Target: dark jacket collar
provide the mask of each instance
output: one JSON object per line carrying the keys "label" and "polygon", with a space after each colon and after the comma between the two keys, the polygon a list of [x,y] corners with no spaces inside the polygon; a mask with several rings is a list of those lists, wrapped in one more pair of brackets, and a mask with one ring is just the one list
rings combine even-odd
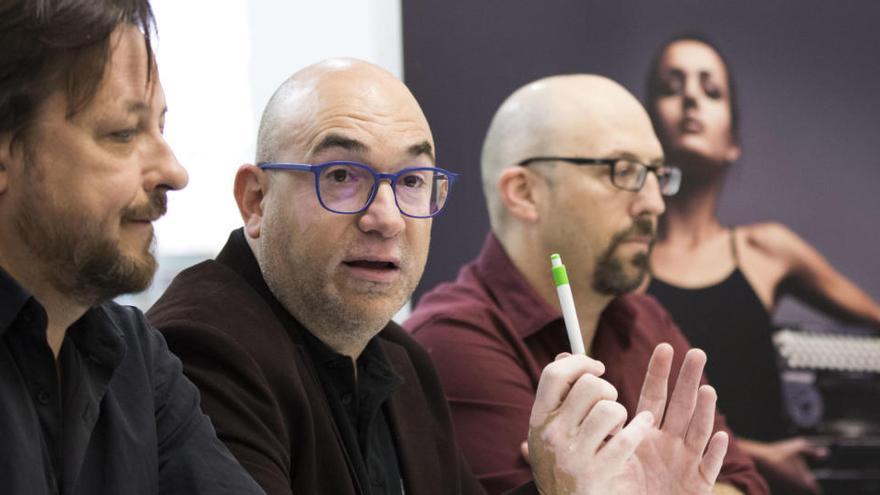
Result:
{"label": "dark jacket collar", "polygon": [[[262,273],[257,260],[245,238],[242,227],[231,232],[226,244],[216,258],[216,261],[232,270],[245,280],[248,284],[270,307],[276,317],[288,329],[300,329],[306,331],[303,325],[292,316],[275,296],[264,280]],[[302,335],[298,332],[288,332],[297,344],[303,344]]]}

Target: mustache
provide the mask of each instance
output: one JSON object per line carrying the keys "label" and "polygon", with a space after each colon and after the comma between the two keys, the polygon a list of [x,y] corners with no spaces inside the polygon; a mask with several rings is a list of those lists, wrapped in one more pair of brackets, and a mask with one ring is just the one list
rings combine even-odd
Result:
{"label": "mustache", "polygon": [[612,249],[616,247],[629,238],[639,236],[650,236],[652,240],[651,242],[652,246],[656,235],[656,224],[647,218],[641,217],[635,220],[631,226],[615,234],[612,240],[611,245]]}
{"label": "mustache", "polygon": [[128,207],[124,209],[122,215],[123,219],[128,220],[156,219],[164,215],[167,211],[167,195],[165,189],[155,189],[150,195],[147,202],[143,204]]}

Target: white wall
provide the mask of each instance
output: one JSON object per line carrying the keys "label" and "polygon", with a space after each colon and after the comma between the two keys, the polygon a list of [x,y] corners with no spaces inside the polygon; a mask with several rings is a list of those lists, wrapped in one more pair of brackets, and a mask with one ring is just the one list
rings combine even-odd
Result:
{"label": "white wall", "polygon": [[189,185],[185,190],[169,194],[169,213],[156,224],[159,256],[214,254],[222,245],[230,230],[241,225],[232,197],[232,181],[239,164],[253,161],[257,125],[263,108],[277,86],[298,69],[328,57],[347,56],[361,58],[382,66],[402,77],[402,42],[400,0],[324,0],[318,1],[222,0],[152,0],[158,27],[157,55],[160,73],[169,107],[165,135],[190,175]]}
{"label": "white wall", "polygon": [[241,164],[253,161],[257,126],[264,106],[277,86],[297,70],[328,57],[343,56],[360,58],[378,64],[402,78],[402,37],[400,0],[251,0],[152,0],[159,32],[156,47],[159,70],[169,109],[166,121],[166,136],[179,160],[189,172],[189,184],[185,190],[170,193],[168,214],[156,223],[160,269],[153,287],[144,294],[122,298],[123,302],[146,308],[155,300],[182,264],[214,256],[222,246],[231,230],[242,225],[232,195],[233,174]]}

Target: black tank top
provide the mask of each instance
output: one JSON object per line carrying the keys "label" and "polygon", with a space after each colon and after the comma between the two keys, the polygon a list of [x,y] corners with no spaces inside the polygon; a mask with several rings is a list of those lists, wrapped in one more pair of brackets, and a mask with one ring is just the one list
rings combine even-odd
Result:
{"label": "black tank top", "polygon": [[732,240],[732,247],[736,268],[726,279],[715,285],[693,289],[677,287],[656,278],[652,279],[647,292],[657,298],[670,313],[692,346],[703,349],[708,355],[706,374],[718,393],[718,408],[725,415],[731,429],[740,437],[764,441],[776,440],[786,436],[786,424],[784,420],[780,383],[771,336],[773,327],[770,316],[747,280],[739,269],[735,246]]}

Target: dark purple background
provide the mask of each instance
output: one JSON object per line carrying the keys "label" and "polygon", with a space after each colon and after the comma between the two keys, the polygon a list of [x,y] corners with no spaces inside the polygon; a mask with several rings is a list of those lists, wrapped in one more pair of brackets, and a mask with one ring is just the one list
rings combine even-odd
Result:
{"label": "dark purple background", "polygon": [[[744,155],[729,175],[720,210],[722,221],[737,224],[775,219],[789,226],[824,254],[833,265],[875,298],[880,298],[880,264],[877,260],[880,165],[880,1],[696,1],[648,0],[640,1],[574,0],[403,0],[404,78],[422,105],[437,139],[438,165],[462,173],[447,211],[435,221],[429,263],[417,294],[455,276],[459,266],[476,255],[488,228],[479,175],[479,149],[492,114],[507,95],[530,80],[557,73],[591,72],[613,77],[642,99],[647,64],[662,40],[683,31],[701,31],[715,40],[730,60],[739,90]],[[822,321],[818,315],[790,301],[782,303],[777,320],[811,322]]]}

